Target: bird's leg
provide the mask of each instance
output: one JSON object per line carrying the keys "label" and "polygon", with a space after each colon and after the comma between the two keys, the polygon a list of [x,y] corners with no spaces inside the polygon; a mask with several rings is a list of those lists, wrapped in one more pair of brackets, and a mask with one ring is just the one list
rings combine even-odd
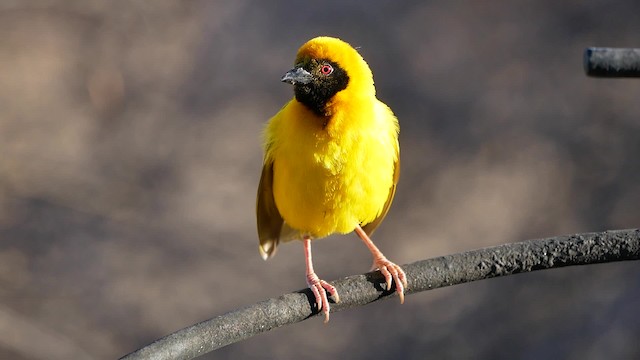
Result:
{"label": "bird's leg", "polygon": [[339,296],[335,287],[327,282],[318,278],[318,277],[314,271],[312,262],[311,245],[311,241],[309,237],[305,237],[303,240],[304,246],[306,266],[306,276],[307,284],[314,294],[318,310],[322,309],[325,315],[325,324],[329,321],[330,306],[326,292],[329,292],[334,299],[336,303],[339,302]]}
{"label": "bird's leg", "polygon": [[361,238],[372,254],[373,258],[373,268],[379,269],[385,278],[386,282],[387,290],[391,288],[392,279],[395,282],[396,290],[400,298],[402,304],[404,301],[404,289],[407,285],[407,280],[406,275],[402,268],[394,263],[388,260],[372,241],[359,224],[355,229],[356,234]]}

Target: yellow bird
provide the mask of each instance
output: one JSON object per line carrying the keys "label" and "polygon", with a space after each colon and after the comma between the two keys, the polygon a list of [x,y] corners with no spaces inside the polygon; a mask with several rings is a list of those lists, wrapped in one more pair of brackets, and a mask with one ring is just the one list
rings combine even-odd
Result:
{"label": "yellow bird", "polygon": [[264,161],[257,197],[257,223],[261,255],[265,260],[273,255],[280,241],[302,240],[305,252],[307,284],[314,294],[318,309],[322,309],[328,322],[330,307],[326,291],[338,302],[339,296],[334,286],[318,278],[313,268],[311,252],[311,241],[336,233],[346,234],[355,231],[372,253],[374,267],[380,270],[385,277],[388,290],[393,280],[402,304],[407,283],[405,274],[401,267],[389,261],[373,243],[369,237],[386,215],[394,197],[400,169],[398,136],[399,128],[398,121],[389,107],[376,98],[372,73],[367,63],[353,47],[340,39],[328,37],[317,37],[307,42],[298,50],[294,68],[286,73],[281,80],[293,85],[295,95],[268,123],[264,133]]}

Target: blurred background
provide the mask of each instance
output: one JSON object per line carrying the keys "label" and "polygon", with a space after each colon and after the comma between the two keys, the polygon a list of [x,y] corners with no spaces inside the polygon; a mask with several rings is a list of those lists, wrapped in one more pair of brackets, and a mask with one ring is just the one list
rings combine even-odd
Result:
{"label": "blurred background", "polygon": [[[49,1],[1,1],[0,6],[0,359],[115,359],[177,329],[305,286],[303,250],[297,242],[280,247],[276,257],[266,263],[258,255],[254,205],[262,158],[259,136],[266,121],[292,96],[292,89],[279,79],[292,66],[298,46],[320,34],[337,36],[358,47],[374,72],[379,97],[393,109],[401,122],[402,174],[394,206],[373,239],[390,259],[400,264],[486,246],[563,234],[640,226],[640,79],[587,79],[582,68],[582,52],[588,46],[640,47],[640,1],[368,1],[325,1],[321,3],[183,0],[132,1],[86,0]],[[290,358],[323,359],[422,358],[619,359],[640,358],[640,268],[636,261],[544,271],[456,286],[409,296],[404,306],[393,300],[334,314],[326,326],[319,317],[232,345],[202,358]],[[371,264],[370,254],[354,234],[314,242],[315,269],[326,281],[367,271]]]}

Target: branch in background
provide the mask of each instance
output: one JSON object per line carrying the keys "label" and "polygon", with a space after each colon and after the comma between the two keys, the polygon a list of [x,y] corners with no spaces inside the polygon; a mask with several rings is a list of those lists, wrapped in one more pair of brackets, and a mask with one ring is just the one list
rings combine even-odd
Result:
{"label": "branch in background", "polygon": [[583,60],[585,72],[587,75],[595,77],[640,77],[640,49],[628,48],[602,48],[592,47],[585,49]]}
{"label": "branch in background", "polygon": [[[442,287],[501,276],[561,267],[640,259],[640,229],[631,229],[562,236],[503,245],[420,261],[403,266],[408,278],[407,295]],[[260,302],[251,306],[202,322],[169,335],[122,358],[127,360],[148,359],[191,359],[225,346],[282,326],[299,322],[318,314],[317,308],[311,306],[314,298],[310,290],[306,289]],[[377,271],[361,275],[351,276],[331,283],[336,286],[342,302],[331,306],[332,312],[360,306],[379,300],[396,296],[393,289],[385,290],[383,277]]]}

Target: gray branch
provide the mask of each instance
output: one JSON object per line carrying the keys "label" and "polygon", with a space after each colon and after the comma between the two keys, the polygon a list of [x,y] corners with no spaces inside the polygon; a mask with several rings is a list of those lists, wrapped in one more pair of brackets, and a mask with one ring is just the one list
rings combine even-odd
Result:
{"label": "gray branch", "polygon": [[[403,266],[408,278],[407,295],[442,287],[501,276],[561,267],[640,259],[640,229],[631,229],[561,236],[508,244],[420,261]],[[318,311],[312,304],[313,296],[309,288],[261,302],[199,323],[171,334],[122,358],[127,360],[142,359],[191,359],[214,350],[285,325],[296,323],[317,315]],[[331,305],[332,312],[365,305],[383,299],[397,296],[392,288],[386,291],[383,278],[378,271],[360,275],[356,275],[332,282],[340,293],[341,303]]]}
{"label": "gray branch", "polygon": [[640,49],[632,48],[602,48],[593,47],[585,49],[583,57],[584,68],[587,75],[595,77],[607,77],[611,78],[618,77],[640,77]]}

